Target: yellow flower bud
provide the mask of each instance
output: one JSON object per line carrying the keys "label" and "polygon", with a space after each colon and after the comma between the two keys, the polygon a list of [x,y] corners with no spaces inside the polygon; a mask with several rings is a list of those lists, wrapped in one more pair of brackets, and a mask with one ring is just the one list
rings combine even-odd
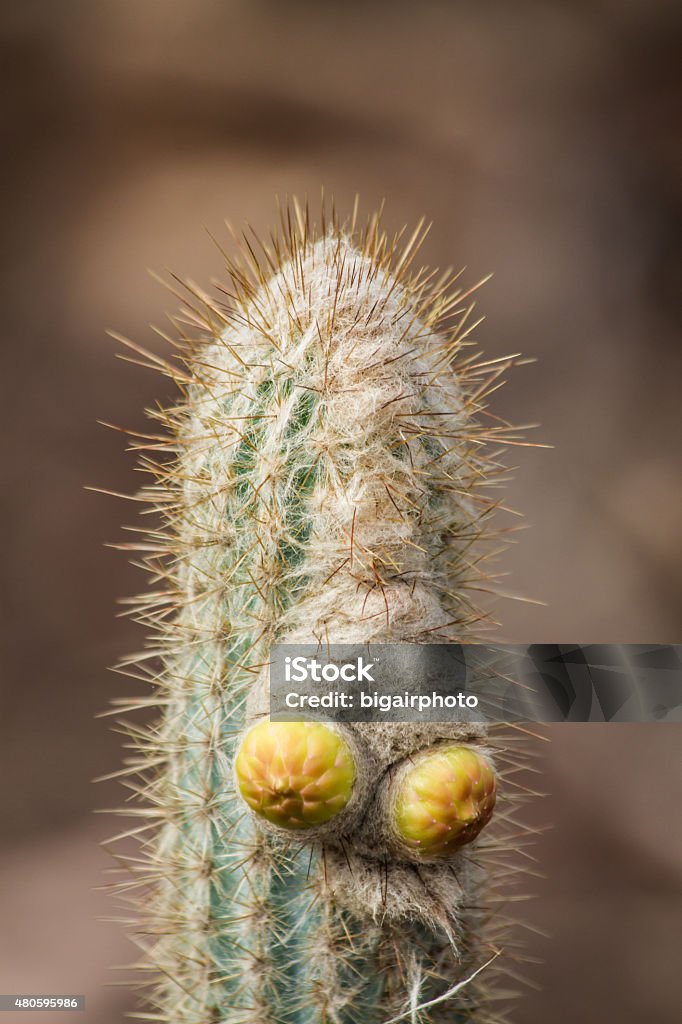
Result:
{"label": "yellow flower bud", "polygon": [[418,854],[428,857],[447,857],[463,845],[473,840],[491,818],[496,798],[496,783],[494,771],[488,761],[469,746],[453,746],[427,752],[416,759],[414,765],[408,769],[399,781],[393,809],[393,827],[401,843]]}
{"label": "yellow flower bud", "polygon": [[238,786],[242,797],[254,812],[268,821],[285,829],[305,829],[322,824],[339,814],[350,800],[356,776],[356,766],[350,748],[339,734],[323,724],[311,722],[278,722],[264,721],[249,730],[242,740],[235,763]]}

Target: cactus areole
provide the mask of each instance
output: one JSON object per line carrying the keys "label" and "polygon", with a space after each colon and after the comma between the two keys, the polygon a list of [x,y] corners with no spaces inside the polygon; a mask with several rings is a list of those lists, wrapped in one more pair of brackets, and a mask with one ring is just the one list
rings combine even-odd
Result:
{"label": "cactus areole", "polygon": [[268,664],[272,643],[457,643],[479,638],[485,617],[474,598],[492,580],[485,560],[496,499],[486,490],[501,480],[500,446],[515,439],[508,426],[486,412],[486,397],[513,359],[483,361],[470,349],[471,291],[459,287],[456,276],[414,268],[423,232],[389,238],[373,215],[363,228],[323,211],[318,227],[295,201],[266,245],[244,236],[240,256],[228,259],[229,283],[215,300],[189,285],[170,356],[145,355],[178,385],[178,401],[149,415],[163,425],[139,437],[143,468],[153,476],[140,495],[157,517],[139,547],[156,583],[138,601],[138,616],[152,639],[132,671],[151,680],[159,718],[147,727],[128,726],[135,754],[125,773],[139,798],[130,835],[141,841],[121,888],[135,912],[141,967],[150,986],[143,1016],[170,1024],[370,1024],[506,1019],[495,988],[507,920],[493,911],[514,874],[513,855],[521,840],[508,778],[520,769],[522,753],[510,736],[467,721],[411,724],[270,722]]}

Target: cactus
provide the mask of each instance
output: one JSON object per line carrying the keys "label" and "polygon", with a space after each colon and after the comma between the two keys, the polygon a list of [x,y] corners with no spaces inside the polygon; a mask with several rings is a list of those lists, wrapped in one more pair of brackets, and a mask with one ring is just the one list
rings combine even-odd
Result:
{"label": "cactus", "polygon": [[128,858],[122,889],[136,908],[142,970],[152,976],[146,1019],[182,1024],[370,1024],[507,1019],[495,1007],[503,915],[494,914],[496,883],[508,884],[523,836],[514,822],[514,775],[524,768],[516,738],[471,724],[305,724],[269,722],[267,664],[272,642],[445,642],[477,639],[487,623],[475,593],[490,587],[482,541],[497,536],[489,523],[496,504],[488,492],[503,474],[497,447],[516,439],[503,422],[486,414],[485,400],[513,359],[484,362],[467,350],[471,304],[452,276],[412,269],[424,232],[389,239],[374,215],[362,230],[323,211],[319,229],[296,201],[282,212],[279,231],[261,248],[244,235],[240,258],[227,260],[232,285],[222,303],[187,285],[174,361],[144,354],[179,386],[178,404],[149,412],[165,428],[134,443],[153,480],[139,495],[160,517],[139,546],[157,585],[137,600],[136,613],[151,637],[133,672],[154,684],[153,698],[119,702],[127,708],[153,704],[160,716],[150,727],[126,725],[134,750],[124,773],[141,804],[134,809],[140,852]]}

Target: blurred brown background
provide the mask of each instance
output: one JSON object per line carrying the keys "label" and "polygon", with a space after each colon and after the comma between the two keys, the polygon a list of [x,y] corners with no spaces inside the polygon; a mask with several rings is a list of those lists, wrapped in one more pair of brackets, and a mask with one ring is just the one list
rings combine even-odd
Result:
{"label": "blurred brown background", "polygon": [[[83,491],[84,483],[130,493],[140,482],[120,435],[96,426],[98,419],[144,429],[143,407],[170,396],[166,380],[116,360],[107,327],[158,347],[147,322],[160,323],[173,302],[144,272],[168,268],[204,283],[221,272],[220,257],[202,226],[221,236],[224,216],[265,229],[275,217],[274,194],[334,192],[341,210],[360,192],[365,211],[385,196],[387,225],[393,229],[424,214],[434,225],[423,254],[429,264],[468,266],[469,284],[493,270],[496,278],[480,294],[480,343],[490,357],[521,350],[539,361],[517,372],[496,399],[496,411],[518,422],[542,421],[537,438],[555,445],[554,451],[517,450],[510,504],[525,511],[531,526],[505,560],[512,588],[547,602],[546,608],[509,602],[500,612],[511,641],[680,641],[680,302],[680,4],[658,0],[360,3],[115,0],[25,0],[2,8],[2,174],[3,558],[0,711],[0,992],[86,992],[92,1024],[118,1023],[134,1001],[108,968],[134,956],[118,925],[98,920],[116,910],[95,890],[109,861],[96,844],[117,826],[91,811],[120,801],[118,786],[91,787],[89,779],[119,766],[119,739],[92,716],[133,685],[105,668],[142,641],[136,626],[115,616],[115,600],[144,586],[142,575],[102,543],[121,539],[119,523],[136,521],[133,505]],[[549,942],[530,932],[529,951],[546,962],[529,970],[536,985],[517,1012],[519,1022],[671,1022],[682,1000],[678,965],[681,925],[680,726],[554,726],[545,762],[550,797],[536,815],[554,826],[537,844],[541,880],[526,919],[553,936]]]}

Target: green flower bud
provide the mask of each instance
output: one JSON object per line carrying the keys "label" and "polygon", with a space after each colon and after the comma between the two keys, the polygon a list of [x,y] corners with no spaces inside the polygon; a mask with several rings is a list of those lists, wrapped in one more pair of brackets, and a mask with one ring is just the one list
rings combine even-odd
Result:
{"label": "green flower bud", "polygon": [[470,747],[454,746],[430,751],[418,758],[399,780],[392,812],[392,824],[399,841],[410,850],[426,857],[448,857],[461,846],[473,840],[491,818],[496,798],[496,783],[494,771],[488,761]]}
{"label": "green flower bud", "polygon": [[350,800],[356,776],[356,766],[350,748],[339,734],[323,724],[307,722],[277,722],[264,721],[249,730],[243,739],[237,755],[235,765],[238,786],[242,797],[253,811],[271,823],[286,829],[304,829],[323,824],[340,813]]}

